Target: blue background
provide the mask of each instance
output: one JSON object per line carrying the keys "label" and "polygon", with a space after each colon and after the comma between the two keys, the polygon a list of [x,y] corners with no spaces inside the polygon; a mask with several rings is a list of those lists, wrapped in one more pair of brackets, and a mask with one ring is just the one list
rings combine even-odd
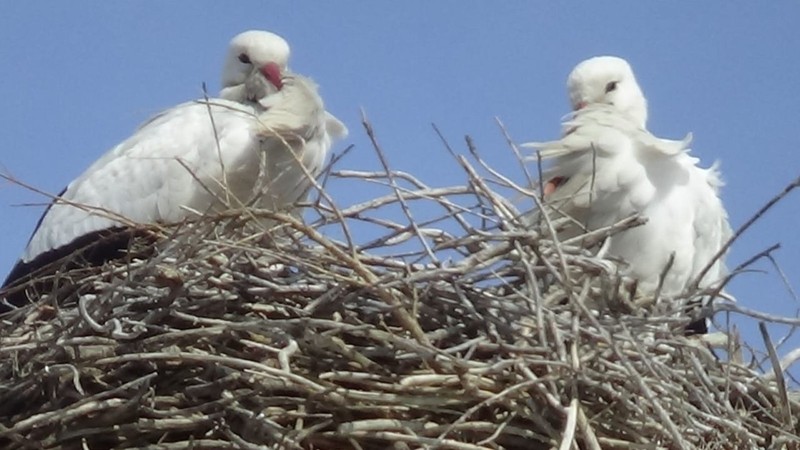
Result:
{"label": "blue background", "polygon": [[[362,107],[370,119],[394,169],[405,170],[435,186],[463,183],[464,177],[431,129],[434,122],[459,152],[466,152],[462,136],[470,134],[486,159],[501,171],[521,182],[523,177],[494,119],[499,117],[517,142],[557,138],[560,117],[568,111],[564,83],[573,65],[588,57],[609,53],[629,59],[650,102],[650,129],[659,136],[679,138],[689,131],[695,133],[694,152],[707,166],[719,159],[727,182],[723,195],[735,229],[800,173],[800,31],[800,3],[580,1],[566,6],[542,2],[476,2],[440,1],[235,2],[185,1],[157,2],[42,1],[0,2],[0,170],[42,190],[54,194],[109,148],[128,136],[139,123],[160,110],[200,96],[203,81],[215,92],[228,39],[249,28],[277,31],[292,44],[291,69],[311,76],[320,84],[328,109],[348,124],[352,135],[337,147],[356,146],[341,167],[376,170],[380,167],[359,121]],[[799,200],[796,194],[784,200],[733,246],[728,263],[733,267],[776,242],[783,247],[773,255],[793,287],[800,282]],[[0,274],[8,271],[20,253],[43,208],[18,205],[47,202],[45,198],[4,180],[0,185]],[[798,303],[768,260],[734,279],[730,289],[744,306],[782,315],[797,316]],[[745,339],[756,347],[763,347],[754,320],[739,318]],[[365,196],[363,192],[333,191],[338,203],[346,206]],[[774,326],[769,329],[777,342],[790,328]],[[779,353],[800,345],[798,337],[789,338]]]}

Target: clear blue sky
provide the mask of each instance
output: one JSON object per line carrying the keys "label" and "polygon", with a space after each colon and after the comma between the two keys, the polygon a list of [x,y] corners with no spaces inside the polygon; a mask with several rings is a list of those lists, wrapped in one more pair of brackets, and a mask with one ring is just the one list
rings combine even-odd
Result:
{"label": "clear blue sky", "polygon": [[[470,134],[488,161],[516,180],[523,179],[493,119],[499,116],[517,142],[557,137],[560,117],[568,111],[564,83],[573,65],[588,57],[611,53],[629,59],[650,102],[650,130],[663,137],[681,137],[690,130],[695,134],[694,153],[708,165],[719,158],[727,183],[723,194],[734,228],[743,223],[757,208],[800,173],[800,31],[800,3],[692,2],[573,2],[568,8],[548,2],[475,2],[439,1],[193,2],[90,2],[84,1],[0,2],[0,99],[0,168],[45,191],[56,193],[101,154],[126,137],[146,118],[162,109],[199,96],[202,81],[215,93],[228,39],[246,29],[267,29],[283,35],[292,45],[292,69],[316,78],[329,109],[349,125],[352,136],[337,148],[353,143],[356,148],[345,164],[353,169],[379,167],[360,123],[360,108],[366,110],[395,169],[406,170],[435,186],[460,183],[464,178],[431,130],[432,121],[464,153],[463,135]],[[731,267],[778,241],[783,248],[774,254],[793,286],[800,289],[800,192],[784,201],[735,244],[729,258]],[[23,248],[43,208],[14,206],[43,199],[2,181],[0,188],[0,277],[8,271]],[[765,272],[742,274],[730,289],[747,307],[794,316],[799,308],[769,264],[757,264]],[[742,321],[747,338],[758,344],[753,321]],[[354,192],[333,192],[344,206],[356,199]],[[776,339],[784,329],[771,328]]]}

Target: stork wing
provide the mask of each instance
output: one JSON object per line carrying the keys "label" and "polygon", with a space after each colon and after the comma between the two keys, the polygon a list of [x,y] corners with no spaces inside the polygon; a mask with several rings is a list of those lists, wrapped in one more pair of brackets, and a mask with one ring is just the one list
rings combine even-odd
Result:
{"label": "stork wing", "polygon": [[114,226],[161,222],[175,222],[185,217],[188,208],[203,211],[211,206],[211,198],[224,190],[223,168],[242,171],[243,160],[257,143],[253,138],[256,123],[252,108],[222,100],[212,102],[192,102],[179,105],[156,116],[144,124],[130,137],[105,154],[69,185],[47,210],[33,234],[21,259],[28,262],[40,253],[60,247],[85,234]]}

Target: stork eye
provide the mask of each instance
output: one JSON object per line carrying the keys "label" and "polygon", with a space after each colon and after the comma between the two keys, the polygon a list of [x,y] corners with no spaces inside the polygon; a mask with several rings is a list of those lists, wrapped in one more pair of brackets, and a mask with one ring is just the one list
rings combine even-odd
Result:
{"label": "stork eye", "polygon": [[612,81],[607,84],[605,88],[605,93],[608,93],[613,91],[616,90],[618,83],[617,81]]}
{"label": "stork eye", "polygon": [[239,61],[246,64],[250,64],[251,62],[250,58],[249,57],[246,53],[241,53],[238,57]]}

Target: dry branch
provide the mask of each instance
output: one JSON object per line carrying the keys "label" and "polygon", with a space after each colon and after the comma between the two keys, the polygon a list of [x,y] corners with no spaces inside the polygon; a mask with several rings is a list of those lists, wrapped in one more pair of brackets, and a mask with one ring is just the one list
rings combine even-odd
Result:
{"label": "dry branch", "polygon": [[[655,299],[637,295],[635,283],[620,276],[615,262],[599,259],[584,247],[641,222],[634,218],[561,244],[553,239],[559,220],[529,226],[501,190],[538,200],[535,192],[490,169],[482,160],[474,168],[466,157],[457,159],[468,181],[462,186],[431,188],[408,174],[392,171],[381,152],[382,172],[331,172],[329,181],[384,186],[388,192],[368,202],[339,209],[323,194],[313,207],[320,220],[307,225],[287,215],[251,210],[198,219],[167,230],[150,257],[119,261],[81,275],[79,289],[63,298],[51,294],[4,319],[0,329],[0,441],[3,448],[288,449],[469,449],[798,448],[798,396],[786,390],[781,367],[765,376],[737,362],[722,362],[701,339],[683,336],[686,306],[707,293],[694,291],[678,299]],[[280,223],[274,230],[258,229],[259,217]],[[359,241],[359,229],[377,237]]]}

